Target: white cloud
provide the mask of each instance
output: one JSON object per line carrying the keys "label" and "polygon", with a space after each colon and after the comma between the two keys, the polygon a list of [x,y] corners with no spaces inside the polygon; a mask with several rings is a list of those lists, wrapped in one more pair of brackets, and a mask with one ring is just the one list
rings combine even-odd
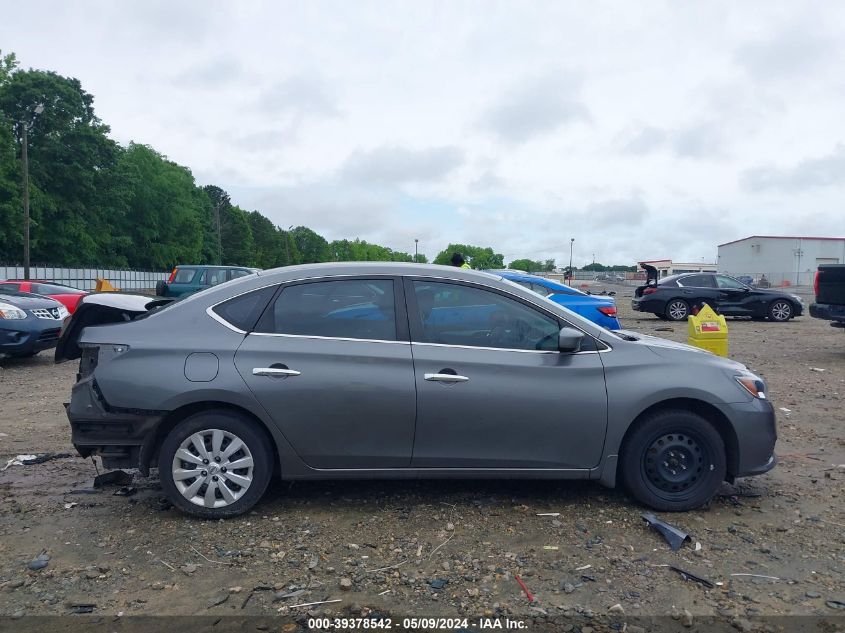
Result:
{"label": "white cloud", "polygon": [[269,2],[208,3],[200,1],[125,3],[91,0],[70,4],[39,0],[9,4],[0,23],[2,49],[16,52],[24,67],[45,68],[78,78],[95,99],[97,112],[118,140],[144,142],[198,174],[199,181],[227,188],[241,207],[259,209],[281,226],[307,224],[333,238],[359,237],[409,251],[418,237],[422,251],[432,256],[450,241],[488,244],[512,258],[524,256],[568,260],[569,238],[575,237],[575,261],[633,261],[637,258],[715,259],[715,245],[750,233],[839,232],[833,219],[841,215],[845,96],[845,4],[759,0],[741,3],[681,3],[653,0],[632,4],[604,1],[591,4],[504,1],[495,3]]}

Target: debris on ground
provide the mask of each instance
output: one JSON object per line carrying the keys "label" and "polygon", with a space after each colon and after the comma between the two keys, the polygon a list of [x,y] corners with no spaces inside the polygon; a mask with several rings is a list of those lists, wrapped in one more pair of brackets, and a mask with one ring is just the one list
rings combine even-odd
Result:
{"label": "debris on ground", "polygon": [[227,592],[221,593],[215,596],[210,600],[209,599],[208,608],[211,608],[215,606],[218,606],[226,602],[229,598],[230,594]]}
{"label": "debris on ground", "polygon": [[714,589],[717,584],[705,578],[701,577],[686,570],[676,567],[675,565],[657,565],[660,567],[665,567],[680,574],[684,580],[693,581],[703,585],[703,586]]}
{"label": "debris on ground", "polygon": [[119,489],[112,494],[115,496],[123,496],[127,497],[135,495],[137,492],[137,488],[133,486],[124,486]]}
{"label": "debris on ground", "polygon": [[50,555],[45,552],[47,550],[43,551],[27,564],[27,569],[33,571],[37,571],[43,569],[47,567],[50,559]]}
{"label": "debris on ground", "polygon": [[649,526],[660,532],[670,546],[673,551],[677,551],[683,546],[685,542],[691,542],[691,537],[685,532],[659,519],[653,513],[644,513],[640,516],[647,522]]}
{"label": "debris on ground", "polygon": [[1,471],[5,471],[10,467],[14,465],[24,465],[25,461],[31,460],[36,458],[37,456],[33,454],[20,454],[15,457],[7,461],[7,463],[0,470]]}
{"label": "debris on ground", "polygon": [[120,470],[114,470],[98,475],[94,478],[93,485],[94,488],[101,488],[108,485],[126,486],[132,482],[132,475],[126,471]]}
{"label": "debris on ground", "polygon": [[529,603],[533,603],[536,599],[529,590],[519,575],[515,575],[514,577],[517,582],[520,586],[528,599]]}
{"label": "debris on ground", "polygon": [[75,603],[68,603],[68,607],[71,614],[89,614],[93,612],[97,605],[94,603],[87,603],[77,602]]}

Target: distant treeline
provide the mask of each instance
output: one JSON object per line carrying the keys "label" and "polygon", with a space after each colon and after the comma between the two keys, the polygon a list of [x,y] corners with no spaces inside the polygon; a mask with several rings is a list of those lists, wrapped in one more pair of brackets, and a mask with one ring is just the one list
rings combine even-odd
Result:
{"label": "distant treeline", "polygon": [[[131,143],[125,148],[107,136],[111,129],[94,114],[93,96],[84,91],[79,81],[47,71],[18,69],[14,54],[0,54],[0,261],[21,263],[23,256],[21,147],[23,126],[27,126],[30,185],[31,261],[66,266],[96,265],[100,267],[166,269],[178,263],[217,263],[268,268],[297,263],[360,260],[385,261],[414,261],[414,255],[361,240],[337,240],[330,242],[304,225],[284,231],[258,211],[247,211],[233,204],[225,191],[214,185],[198,187],[189,169],[173,162],[146,145]],[[219,215],[220,237],[218,244],[217,219]]]}

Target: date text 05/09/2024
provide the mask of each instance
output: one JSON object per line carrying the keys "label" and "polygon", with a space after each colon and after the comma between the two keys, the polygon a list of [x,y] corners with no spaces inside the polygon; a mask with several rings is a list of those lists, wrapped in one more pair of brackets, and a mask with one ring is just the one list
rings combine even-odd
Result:
{"label": "date text 05/09/2024", "polygon": [[465,618],[447,618],[407,617],[400,620],[386,617],[376,618],[310,618],[307,623],[310,630],[341,631],[366,630],[390,630],[395,628],[405,630],[465,630],[469,629],[488,630],[527,630],[527,624],[522,620],[506,618],[492,618],[484,617],[475,619]]}

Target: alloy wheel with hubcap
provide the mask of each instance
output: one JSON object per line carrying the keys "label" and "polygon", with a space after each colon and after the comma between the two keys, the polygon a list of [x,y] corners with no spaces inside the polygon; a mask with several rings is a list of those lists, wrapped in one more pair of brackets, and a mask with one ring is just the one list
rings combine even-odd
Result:
{"label": "alloy wheel with hubcap", "polygon": [[667,305],[665,312],[666,317],[670,320],[675,321],[680,321],[684,320],[688,317],[690,309],[688,303],[681,299],[672,299]]}
{"label": "alloy wheel with hubcap", "polygon": [[206,429],[192,434],[182,442],[173,459],[172,474],[177,490],[191,503],[208,508],[220,508],[235,502],[245,494],[252,482],[253,464],[253,457],[247,445],[233,433],[219,429]]}
{"label": "alloy wheel with hubcap", "polygon": [[793,309],[791,304],[785,300],[779,300],[772,303],[769,309],[769,315],[772,321],[787,321],[792,317]]}
{"label": "alloy wheel with hubcap", "polygon": [[164,490],[173,504],[188,513],[207,518],[224,518],[238,515],[252,508],[260,499],[267,487],[273,470],[273,452],[270,446],[271,440],[259,422],[239,412],[226,410],[213,410],[195,414],[178,423],[163,440],[159,456],[159,473]]}

